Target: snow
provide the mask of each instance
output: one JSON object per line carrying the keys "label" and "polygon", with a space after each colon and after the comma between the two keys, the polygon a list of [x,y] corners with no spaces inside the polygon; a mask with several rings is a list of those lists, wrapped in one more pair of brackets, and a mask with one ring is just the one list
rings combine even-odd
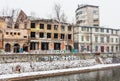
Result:
{"label": "snow", "polygon": [[[97,64],[95,60],[95,59],[79,60],[70,60],[54,61],[48,61],[44,62],[46,61],[36,62],[27,62],[19,63],[21,62],[13,63],[0,64],[0,79],[4,79],[11,78],[20,77],[27,76],[38,75],[49,74],[61,72],[74,71],[80,70],[95,69],[97,68],[98,69],[106,67],[116,66],[120,66],[120,64],[109,64],[107,63],[112,63],[112,59],[110,58],[106,59],[101,59],[101,58],[99,59],[103,60],[104,63],[100,64]],[[20,68],[20,72],[18,72],[18,69],[16,72],[16,67],[19,67]]]}
{"label": "snow", "polygon": [[80,70],[78,71],[84,70],[88,70],[89,69],[90,70],[103,68],[107,67],[111,67],[120,66],[120,64],[100,64],[98,65],[91,66],[87,67],[75,68],[65,69],[57,70],[43,71],[35,72],[31,72],[16,74],[10,74],[2,75],[1,74],[0,79],[3,79],[13,78],[26,76],[41,75],[48,74],[54,74],[52,73],[56,74],[54,73],[67,72],[72,71],[76,71]]}

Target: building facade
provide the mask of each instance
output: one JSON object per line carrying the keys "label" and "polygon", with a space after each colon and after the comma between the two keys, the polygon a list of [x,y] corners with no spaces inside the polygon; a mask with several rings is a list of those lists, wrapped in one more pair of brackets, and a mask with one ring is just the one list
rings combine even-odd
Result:
{"label": "building facade", "polygon": [[75,26],[74,29],[74,48],[79,50],[79,52],[83,52],[86,53],[84,52],[93,53],[97,52],[104,53],[114,53],[119,52],[119,47],[120,43],[119,38],[119,31],[118,29],[114,29],[101,27],[97,27],[83,26]]}
{"label": "building facade", "polygon": [[18,53],[20,52],[27,51],[29,50],[28,39],[29,34],[30,30],[30,21],[27,17],[25,13],[21,10],[22,11],[18,11],[20,12],[16,14],[15,13],[16,19],[12,19],[14,18],[11,16],[3,16],[2,18],[4,19],[5,25],[3,28],[4,29],[0,29],[3,31],[3,39],[2,37],[3,41],[3,50],[6,52]]}
{"label": "building facade", "polygon": [[82,26],[99,26],[99,7],[98,6],[88,5],[78,5],[78,7],[75,12],[76,16],[76,24]]}
{"label": "building facade", "polygon": [[0,17],[0,49],[3,49],[3,42],[4,42],[3,38],[4,32],[4,28],[6,27],[6,23],[2,17]]}
{"label": "building facade", "polygon": [[66,23],[62,23],[55,21],[57,20],[47,19],[31,19],[31,26],[30,41],[30,50],[35,51],[33,50],[46,51],[61,50],[65,50],[69,51],[72,50],[73,46],[73,27],[70,25]]}

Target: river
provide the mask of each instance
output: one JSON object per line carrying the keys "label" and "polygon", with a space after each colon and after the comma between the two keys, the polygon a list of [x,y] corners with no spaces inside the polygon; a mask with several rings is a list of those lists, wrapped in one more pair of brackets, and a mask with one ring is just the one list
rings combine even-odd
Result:
{"label": "river", "polygon": [[120,81],[120,68],[116,68],[112,69],[99,71],[90,72],[84,73],[74,74],[62,76],[58,76],[45,78],[41,78],[29,80],[21,80],[24,81]]}

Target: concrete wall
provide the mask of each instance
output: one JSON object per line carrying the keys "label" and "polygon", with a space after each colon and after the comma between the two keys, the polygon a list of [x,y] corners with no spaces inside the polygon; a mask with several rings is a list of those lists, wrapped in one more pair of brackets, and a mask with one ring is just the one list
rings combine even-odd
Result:
{"label": "concrete wall", "polygon": [[[47,61],[54,61],[57,60],[55,61],[60,60],[69,60],[67,61],[72,60],[77,60],[82,59],[86,60],[87,59],[91,59],[95,57],[96,55],[95,54],[85,53],[87,54],[83,53],[81,54],[5,54],[7,55],[3,54],[3,56],[1,53],[0,58],[0,63],[4,63],[19,62],[32,62],[30,61],[34,62]],[[100,54],[101,57],[108,58],[106,57],[112,58],[114,56],[120,57],[120,54],[109,54],[105,53],[107,54]]]}

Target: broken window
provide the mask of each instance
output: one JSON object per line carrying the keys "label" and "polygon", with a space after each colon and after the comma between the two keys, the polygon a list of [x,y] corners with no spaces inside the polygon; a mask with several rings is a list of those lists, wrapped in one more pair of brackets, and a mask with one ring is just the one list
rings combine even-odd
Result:
{"label": "broken window", "polygon": [[11,35],[14,33],[10,32],[10,36]]}
{"label": "broken window", "polygon": [[61,28],[62,31],[65,31],[65,26],[62,25]]}
{"label": "broken window", "polygon": [[72,35],[70,34],[68,34],[68,39],[71,39],[72,37]]}
{"label": "broken window", "polygon": [[60,50],[60,43],[54,43],[54,50]]}
{"label": "broken window", "polygon": [[14,35],[16,35],[16,32],[14,32]]}
{"label": "broken window", "polygon": [[48,31],[49,30],[51,30],[51,25],[49,23],[47,26]]}
{"label": "broken window", "polygon": [[35,38],[35,32],[31,32],[31,38]]}
{"label": "broken window", "polygon": [[47,42],[42,42],[41,45],[41,50],[48,50],[49,49],[48,46],[49,48],[49,43]]}
{"label": "broken window", "polygon": [[6,32],[6,36],[7,35],[10,33]]}
{"label": "broken window", "polygon": [[54,30],[58,30],[58,25],[54,25]]}
{"label": "broken window", "polygon": [[31,23],[31,28],[35,28],[35,23]]}
{"label": "broken window", "polygon": [[19,29],[19,28],[18,24],[15,24],[15,29]]}
{"label": "broken window", "polygon": [[62,34],[61,35],[61,39],[64,39],[64,36],[66,35]]}
{"label": "broken window", "polygon": [[58,38],[58,33],[54,33],[54,38]]}
{"label": "broken window", "polygon": [[44,29],[44,24],[40,24],[40,29]]}
{"label": "broken window", "polygon": [[20,33],[17,34],[20,35]]}
{"label": "broken window", "polygon": [[40,38],[44,38],[44,33],[42,32],[40,32],[39,35]]}
{"label": "broken window", "polygon": [[72,27],[70,26],[68,26],[68,31],[71,31],[72,29]]}
{"label": "broken window", "polygon": [[47,33],[47,38],[51,38],[51,33]]}

